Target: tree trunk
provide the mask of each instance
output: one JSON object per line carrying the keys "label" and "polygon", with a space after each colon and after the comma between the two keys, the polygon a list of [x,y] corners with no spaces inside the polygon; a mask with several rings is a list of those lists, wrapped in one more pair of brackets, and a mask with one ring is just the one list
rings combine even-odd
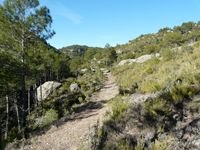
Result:
{"label": "tree trunk", "polygon": [[51,71],[51,67],[50,66],[49,73],[49,79],[51,82],[52,78]]}
{"label": "tree trunk", "polygon": [[0,149],[3,149],[3,145],[2,132],[2,128],[0,128]]}
{"label": "tree trunk", "polygon": [[47,80],[47,69],[45,72],[45,83]]}
{"label": "tree trunk", "polygon": [[34,103],[35,107],[36,109],[38,105],[38,97],[37,88],[37,84],[35,84],[34,87],[34,101],[35,105]]}
{"label": "tree trunk", "polygon": [[8,135],[8,131],[9,117],[9,98],[7,94],[6,96],[6,123],[5,136],[5,140],[7,140]]}
{"label": "tree trunk", "polygon": [[28,114],[30,114],[30,94],[31,90],[30,92],[30,86],[28,89]]}
{"label": "tree trunk", "polygon": [[42,106],[43,95],[42,94],[42,78],[40,81],[40,105]]}
{"label": "tree trunk", "polygon": [[14,100],[14,104],[16,112],[17,119],[18,127],[18,133],[22,132],[21,131],[20,120],[18,106],[17,101],[15,96]]}
{"label": "tree trunk", "polygon": [[26,90],[26,74],[25,59],[25,43],[24,30],[22,29],[21,47],[21,51],[22,55],[21,53],[22,61],[21,59],[22,63],[21,76],[21,92],[22,108],[21,106],[22,110],[22,122],[21,120],[22,127],[25,127],[26,125],[26,121],[27,111],[26,113],[27,107],[26,108],[27,103]]}
{"label": "tree trunk", "polygon": [[59,73],[57,71],[57,81],[59,81]]}

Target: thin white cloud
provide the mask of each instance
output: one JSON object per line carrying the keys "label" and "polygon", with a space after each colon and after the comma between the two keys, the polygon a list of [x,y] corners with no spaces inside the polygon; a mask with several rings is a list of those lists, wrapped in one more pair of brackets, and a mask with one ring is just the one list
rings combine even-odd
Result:
{"label": "thin white cloud", "polygon": [[56,1],[55,4],[56,5],[58,9],[56,9],[56,14],[62,17],[63,17],[69,21],[70,21],[75,24],[80,24],[82,21],[83,17],[79,14],[66,7],[65,4],[60,1]]}
{"label": "thin white cloud", "polygon": [[76,24],[80,24],[82,21],[82,16],[76,13],[72,12],[68,10],[66,10],[58,14],[60,15],[66,19]]}

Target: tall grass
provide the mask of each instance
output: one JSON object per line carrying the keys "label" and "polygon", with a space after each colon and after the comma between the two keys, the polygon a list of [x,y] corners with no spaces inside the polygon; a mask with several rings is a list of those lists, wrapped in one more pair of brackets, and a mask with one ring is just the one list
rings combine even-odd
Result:
{"label": "tall grass", "polygon": [[[170,54],[163,54],[160,60],[155,58],[149,61],[142,64],[136,64],[120,66],[115,67],[112,71],[116,77],[118,85],[123,89],[129,89],[133,92],[137,91],[142,93],[153,92],[159,91],[166,88],[171,84],[176,83],[174,82],[179,81],[184,82],[184,86],[191,85],[193,85],[198,86],[200,82],[199,76],[200,72],[200,50],[197,46],[192,52],[190,50],[189,52],[184,50],[175,52],[174,52],[173,56],[169,51]],[[136,89],[132,88],[135,87]]]}

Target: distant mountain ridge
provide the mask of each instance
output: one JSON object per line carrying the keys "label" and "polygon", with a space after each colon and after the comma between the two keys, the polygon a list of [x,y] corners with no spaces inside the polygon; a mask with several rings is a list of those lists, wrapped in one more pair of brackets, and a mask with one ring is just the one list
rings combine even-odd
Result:
{"label": "distant mountain ridge", "polygon": [[66,53],[72,58],[73,57],[83,55],[84,53],[88,48],[88,46],[84,45],[73,45],[65,47],[64,47],[60,49],[61,52]]}
{"label": "distant mountain ridge", "polygon": [[71,58],[76,56],[80,56],[84,54],[86,50],[88,50],[90,48],[98,48],[96,47],[91,47],[84,45],[70,45],[72,46],[67,46],[60,49],[59,50],[64,53],[67,53]]}
{"label": "distant mountain ridge", "polygon": [[130,54],[131,53],[140,53],[141,55],[146,54],[156,53],[160,51],[160,49],[177,47],[180,46],[190,44],[195,42],[199,40],[200,38],[200,22],[194,23],[196,22],[186,22],[179,26],[176,26],[172,28],[164,28],[160,29],[157,33],[147,34],[142,35],[134,39],[129,41],[128,43],[116,46],[116,52],[120,54],[125,53],[129,53],[129,58],[130,57],[135,57],[131,55]]}

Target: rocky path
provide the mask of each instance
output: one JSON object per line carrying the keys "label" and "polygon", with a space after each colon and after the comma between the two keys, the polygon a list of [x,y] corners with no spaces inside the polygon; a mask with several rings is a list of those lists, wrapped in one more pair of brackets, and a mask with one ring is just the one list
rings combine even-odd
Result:
{"label": "rocky path", "polygon": [[108,107],[107,102],[111,99],[118,95],[119,91],[117,86],[115,83],[114,78],[111,73],[105,70],[104,69],[104,73],[107,77],[107,81],[105,82],[105,86],[98,92],[93,94],[91,98],[90,102],[81,106],[77,111],[74,116],[71,120],[66,122],[59,126],[55,127],[56,126],[53,127],[44,134],[30,139],[30,144],[25,146],[24,149],[45,150],[69,150],[84,149],[88,149],[89,144],[89,140],[88,138],[91,131],[91,129],[97,122],[98,119],[101,123],[105,114],[108,109]]}

